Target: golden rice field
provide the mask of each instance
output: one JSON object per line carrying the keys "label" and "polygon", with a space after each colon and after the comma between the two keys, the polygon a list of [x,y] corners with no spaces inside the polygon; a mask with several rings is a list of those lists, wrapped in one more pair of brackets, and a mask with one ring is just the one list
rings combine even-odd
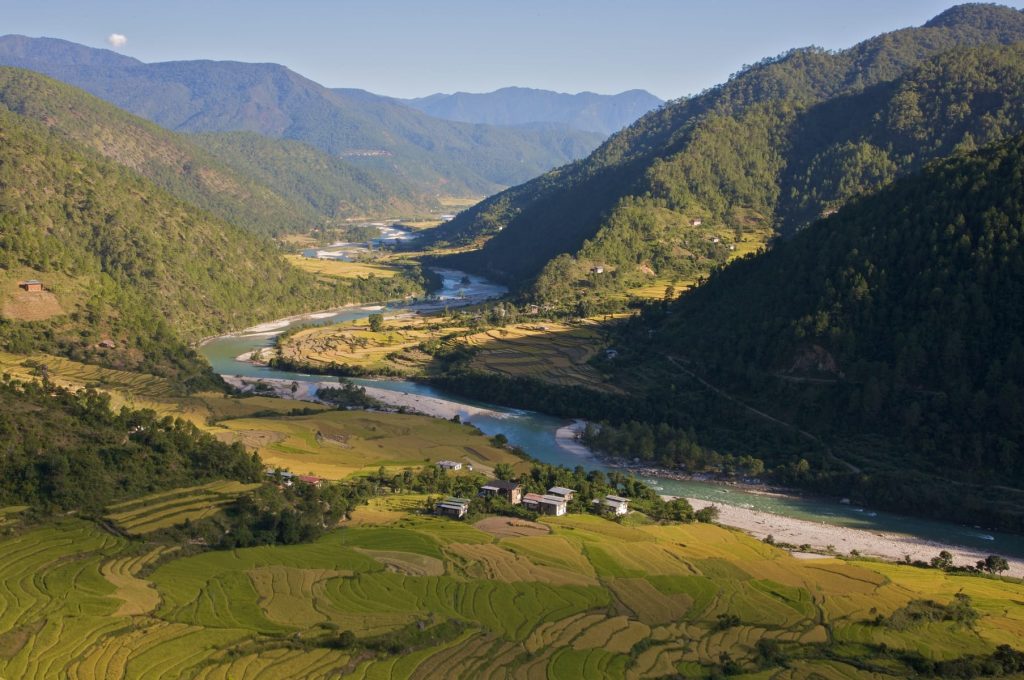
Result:
{"label": "golden rice field", "polygon": [[402,369],[410,375],[424,372],[432,357],[418,348],[420,344],[429,341],[444,342],[450,336],[459,334],[467,329],[443,325],[438,319],[407,315],[386,320],[382,332],[371,331],[367,318],[333,325],[304,329],[285,339],[278,350],[283,358],[315,367],[327,367],[333,364],[347,365],[371,371]]}
{"label": "golden rice field", "polygon": [[402,272],[400,267],[384,264],[364,262],[349,262],[333,259],[324,259],[310,258],[299,255],[286,255],[285,258],[294,266],[300,269],[325,278],[351,278],[362,277],[391,278]]}
{"label": "golden rice field", "polygon": [[215,515],[239,495],[260,485],[248,484],[231,481],[219,481],[203,485],[166,491],[110,506],[106,518],[131,535],[141,535],[183,524],[187,521],[197,521]]}
{"label": "golden rice field", "polygon": [[[311,544],[213,551],[183,556],[172,546],[120,538],[85,520],[67,518],[42,524],[21,523],[18,507],[3,509],[14,530],[0,537],[0,677],[11,678],[477,678],[582,678],[709,677],[725,652],[753,678],[902,678],[908,672],[891,657],[878,657],[879,645],[940,658],[989,653],[999,644],[1019,645],[1024,636],[1024,584],[896,565],[829,559],[803,561],[737,532],[710,525],[626,526],[592,516],[570,516],[542,520],[551,533],[503,537],[465,523],[415,514],[425,496],[379,498],[343,526]],[[876,614],[887,615],[916,598],[947,602],[960,591],[969,595],[981,616],[973,628],[937,621],[903,632],[870,623]],[[776,640],[791,656],[787,667],[756,668],[757,641]],[[382,634],[405,642],[399,654],[373,651],[362,643]],[[143,500],[156,516],[184,494],[170,491]],[[355,633],[355,647],[337,648],[329,644],[341,630]],[[130,521],[139,501],[110,509]],[[207,492],[238,490],[226,484],[203,487]],[[419,631],[448,631],[416,642]],[[720,626],[720,615],[736,617],[729,625]]]}
{"label": "golden rice field", "polygon": [[475,369],[515,377],[533,378],[561,385],[579,385],[604,390],[616,390],[605,382],[603,376],[587,362],[607,344],[598,325],[594,322],[575,325],[553,322],[535,322],[510,325],[467,336],[463,341],[477,350],[470,365]]}
{"label": "golden rice field", "polygon": [[239,442],[258,451],[265,464],[289,469],[298,474],[313,474],[327,479],[340,480],[354,474],[374,472],[381,466],[398,470],[407,467],[418,467],[446,459],[472,463],[477,470],[488,470],[498,463],[504,462],[522,467],[524,461],[508,451],[492,446],[486,437],[466,426],[421,416],[361,411],[327,411],[314,415],[276,418],[236,419],[222,422],[219,438]]}
{"label": "golden rice field", "polygon": [[604,376],[588,363],[607,343],[599,319],[587,320],[573,325],[548,321],[514,324],[469,334],[465,327],[446,325],[438,318],[404,316],[386,320],[382,332],[371,331],[365,319],[335,325],[305,329],[285,339],[279,350],[283,358],[313,367],[325,368],[334,364],[351,366],[370,371],[399,369],[409,375],[430,374],[432,357],[420,349],[421,343],[432,342],[451,347],[465,345],[475,349],[470,365],[473,369],[514,377],[533,378],[561,385],[581,385],[602,390],[617,390],[604,381]]}

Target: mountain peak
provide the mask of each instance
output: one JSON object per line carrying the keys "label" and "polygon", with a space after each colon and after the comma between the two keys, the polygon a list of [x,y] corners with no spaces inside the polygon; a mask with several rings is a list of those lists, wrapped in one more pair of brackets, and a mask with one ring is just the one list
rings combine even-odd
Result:
{"label": "mountain peak", "polygon": [[1008,20],[1024,23],[1024,13],[1007,6],[991,3],[969,3],[954,6],[936,16],[925,24],[926,28],[958,28],[968,27],[984,30],[991,30],[998,27]]}
{"label": "mountain peak", "polygon": [[31,67],[27,64],[43,62],[56,65],[72,65],[90,67],[127,67],[143,64],[138,60],[107,49],[94,48],[61,39],[46,37],[35,38],[16,34],[0,35],[0,55],[6,65]]}

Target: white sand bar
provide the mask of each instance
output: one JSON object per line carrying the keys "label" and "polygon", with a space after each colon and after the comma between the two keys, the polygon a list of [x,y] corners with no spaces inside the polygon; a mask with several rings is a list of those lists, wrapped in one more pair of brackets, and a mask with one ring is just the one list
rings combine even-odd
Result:
{"label": "white sand bar", "polygon": [[[697,510],[713,504],[719,508],[719,524],[738,528],[760,540],[771,534],[776,541],[800,546],[805,544],[821,550],[831,545],[838,554],[848,555],[851,550],[857,550],[863,555],[877,557],[892,561],[901,561],[908,554],[912,560],[928,561],[942,550],[947,550],[954,555],[954,563],[958,565],[974,565],[977,561],[985,558],[989,553],[966,547],[944,544],[914,536],[845,527],[788,517],[766,512],[692,498],[688,498],[689,503]],[[1010,569],[1005,575],[1024,578],[1024,559],[1008,558]]]}

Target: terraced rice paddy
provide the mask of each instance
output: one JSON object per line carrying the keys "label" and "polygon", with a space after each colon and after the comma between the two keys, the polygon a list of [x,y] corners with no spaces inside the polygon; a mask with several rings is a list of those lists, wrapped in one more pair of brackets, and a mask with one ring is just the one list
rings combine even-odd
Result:
{"label": "terraced rice paddy", "polygon": [[236,482],[214,482],[205,485],[162,492],[131,501],[110,506],[107,519],[115,523],[128,534],[141,535],[183,524],[187,521],[197,521],[214,515],[240,494],[258,486],[258,484],[243,484]]}
{"label": "terraced rice paddy", "polygon": [[604,390],[616,389],[604,382],[603,375],[587,363],[606,343],[598,326],[590,323],[572,326],[553,321],[511,325],[468,336],[464,341],[477,350],[470,365],[477,370],[495,372],[510,377],[522,377],[533,378],[561,385],[581,385]]}
{"label": "terraced rice paddy", "polygon": [[419,349],[422,343],[434,343],[444,347],[467,346],[475,350],[470,366],[477,370],[493,372],[512,377],[530,377],[562,385],[582,385],[604,390],[616,391],[589,362],[607,343],[598,320],[586,320],[573,325],[549,321],[513,324],[471,334],[466,327],[451,325],[438,318],[403,316],[387,320],[382,331],[371,331],[365,319],[329,326],[305,329],[283,340],[279,348],[282,358],[324,370],[334,364],[356,367],[369,371],[399,370],[408,375],[431,374],[433,357]]}
{"label": "terraced rice paddy", "polygon": [[[361,518],[311,544],[212,551],[184,557],[174,546],[125,540],[83,520],[66,519],[35,527],[21,522],[18,508],[4,508],[11,534],[0,537],[0,677],[35,678],[452,678],[707,677],[724,653],[752,670],[758,641],[769,638],[800,652],[787,668],[765,669],[757,678],[902,678],[900,669],[865,671],[843,661],[869,655],[881,644],[938,658],[990,653],[997,644],[1019,644],[1024,637],[1024,585],[903,566],[832,559],[801,561],[739,533],[709,525],[625,526],[597,517],[569,516],[541,521],[548,533],[505,535],[455,521],[415,514],[424,496],[378,498]],[[949,602],[958,591],[970,595],[981,617],[972,629],[935,621],[904,632],[870,623],[918,598]],[[398,654],[377,653],[359,646],[339,650],[330,644],[340,631],[352,631],[358,640],[436,626],[445,621],[459,622],[449,633],[425,644],[410,643]],[[183,498],[240,489],[226,483],[164,493],[110,509],[131,525],[143,504],[157,518]],[[736,618],[723,627],[721,616]]]}
{"label": "terraced rice paddy", "polygon": [[454,342],[451,338],[465,332],[465,328],[447,325],[437,319],[406,314],[386,321],[381,331],[372,331],[366,318],[328,326],[308,328],[300,331],[280,341],[279,352],[283,358],[316,368],[325,368],[335,364],[356,367],[368,371],[401,370],[410,375],[422,373],[428,370],[432,357],[418,348],[424,342]]}

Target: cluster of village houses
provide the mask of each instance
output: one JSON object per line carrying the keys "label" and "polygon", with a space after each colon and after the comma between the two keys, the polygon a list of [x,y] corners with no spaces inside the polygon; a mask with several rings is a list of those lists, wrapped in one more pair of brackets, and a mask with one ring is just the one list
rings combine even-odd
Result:
{"label": "cluster of village houses", "polygon": [[[541,514],[561,516],[566,514],[568,505],[575,495],[575,490],[558,486],[551,487],[546,494],[523,493],[523,486],[519,482],[494,479],[480,487],[479,497],[500,497],[512,505],[522,505],[526,508]],[[471,499],[450,497],[435,504],[435,514],[461,519],[467,514],[471,503]],[[628,513],[629,499],[614,495],[609,495],[592,501],[597,510],[605,514],[620,516]]]}
{"label": "cluster of village houses", "polygon": [[[566,515],[568,503],[573,499],[576,491],[565,487],[556,486],[549,488],[546,494],[523,493],[523,486],[519,482],[494,479],[480,487],[479,497],[501,497],[512,505],[521,505],[540,514],[559,516]],[[461,519],[468,513],[471,499],[450,497],[435,504],[435,514]],[[592,501],[596,509],[603,514],[621,516],[628,513],[629,499],[610,494]],[[295,482],[317,487],[325,483],[324,479],[309,475],[296,475],[287,471],[276,469],[267,469],[266,474],[280,481],[282,486],[292,486]],[[438,467],[445,470],[460,470],[464,467],[460,462],[444,460],[437,463]]]}

